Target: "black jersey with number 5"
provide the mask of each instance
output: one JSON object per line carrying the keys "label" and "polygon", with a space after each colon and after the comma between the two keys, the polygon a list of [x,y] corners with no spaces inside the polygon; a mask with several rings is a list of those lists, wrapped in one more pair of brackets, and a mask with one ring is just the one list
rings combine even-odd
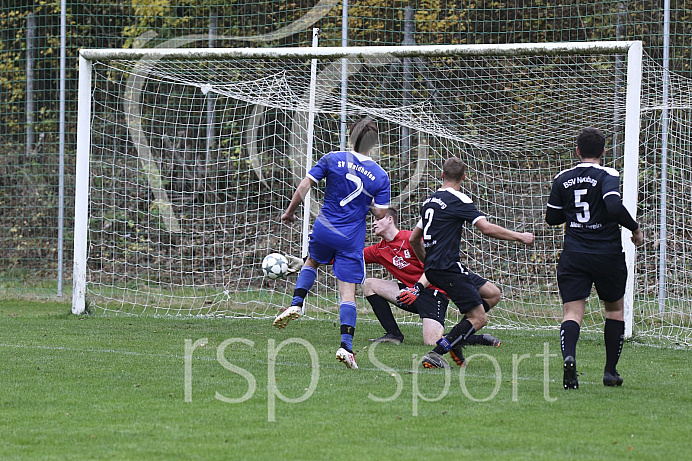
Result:
{"label": "black jersey with number 5", "polygon": [[615,169],[591,163],[585,162],[563,171],[555,175],[547,207],[563,211],[565,219],[564,251],[569,251],[599,254],[612,254],[622,252],[621,236],[618,224],[607,210],[604,200],[607,195],[616,194],[619,198],[619,172]]}
{"label": "black jersey with number 5", "polygon": [[468,196],[463,193],[452,188],[445,188],[438,190],[424,201],[421,207],[421,221],[416,225],[423,230],[423,243],[426,253],[424,265],[426,270],[431,269],[437,269],[442,270],[447,269],[460,261],[460,248],[462,228],[466,222],[473,224],[479,219],[486,217],[479,212]]}

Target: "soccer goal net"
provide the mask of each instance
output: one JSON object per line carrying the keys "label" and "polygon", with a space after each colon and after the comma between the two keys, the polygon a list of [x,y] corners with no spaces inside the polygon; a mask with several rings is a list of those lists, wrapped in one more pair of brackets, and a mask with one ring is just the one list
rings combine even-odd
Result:
{"label": "soccer goal net", "polygon": [[[469,171],[463,189],[491,221],[513,230],[534,232],[537,237],[534,248],[490,239],[469,228],[462,237],[462,256],[469,268],[499,285],[504,298],[490,314],[491,327],[556,328],[562,311],[554,273],[564,231],[544,224],[544,211],[553,175],[575,163],[574,144],[579,128],[595,125],[609,136],[605,164],[622,171],[624,205],[644,223],[648,242],[654,241],[661,202],[653,182],[660,176],[657,154],[661,144],[659,75],[643,57],[639,41],[482,46],[471,45],[341,48],[81,50],[80,70],[73,312],[92,310],[132,314],[272,317],[291,300],[296,274],[274,281],[262,276],[261,259],[272,251],[297,257],[305,256],[305,238],[322,201],[321,187],[314,187],[301,223],[286,226],[278,220],[307,169],[328,151],[348,148],[344,128],[366,114],[377,121],[382,136],[373,156],[391,176],[393,205],[400,210],[400,229],[414,228],[421,201],[439,186],[442,162],[453,155],[464,160]],[[675,302],[657,303],[659,250],[651,243],[636,254],[625,229],[623,235],[630,272],[626,302],[629,332],[689,337],[688,265],[684,274],[668,273],[669,298]],[[335,319],[338,293],[330,267],[323,267],[306,302],[307,317]],[[600,329],[604,321],[597,297],[590,296],[584,327]],[[381,268],[368,267],[368,276],[389,277]],[[455,309],[450,305],[448,320],[457,321]],[[379,240],[370,230],[366,245]],[[689,174],[679,173],[689,187]],[[400,321],[417,320],[400,314]]]}

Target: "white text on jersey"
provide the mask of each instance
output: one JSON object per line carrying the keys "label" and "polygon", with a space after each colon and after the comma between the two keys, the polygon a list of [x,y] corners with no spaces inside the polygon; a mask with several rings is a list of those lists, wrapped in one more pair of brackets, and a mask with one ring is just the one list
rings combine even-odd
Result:
{"label": "white text on jersey", "polygon": [[430,197],[424,201],[422,205],[423,206],[424,206],[430,202],[436,203],[441,207],[439,208],[444,209],[448,206],[447,205],[444,201],[437,197]]}
{"label": "white text on jersey", "polygon": [[367,177],[372,181],[376,179],[375,175],[361,165],[357,165],[351,162],[339,161],[337,163],[337,167],[346,167],[350,170],[354,170],[363,174]]}
{"label": "white text on jersey", "polygon": [[597,185],[598,181],[594,179],[589,176],[585,177],[579,177],[573,178],[563,182],[563,184],[564,188],[568,188],[574,185],[584,183],[584,182],[588,182],[593,186],[595,187]]}

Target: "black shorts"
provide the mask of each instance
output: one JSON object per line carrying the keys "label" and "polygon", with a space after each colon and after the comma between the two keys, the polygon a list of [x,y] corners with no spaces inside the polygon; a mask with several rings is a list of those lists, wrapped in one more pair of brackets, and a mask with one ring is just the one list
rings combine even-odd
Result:
{"label": "black shorts", "polygon": [[[444,326],[445,317],[449,301],[445,295],[437,289],[425,288],[416,300],[412,305],[403,305],[399,307],[407,311],[418,315],[422,318],[429,318],[437,321]],[[402,289],[406,287],[400,283],[399,285]]]}
{"label": "black shorts", "polygon": [[558,264],[557,272],[558,286],[563,303],[575,301],[587,298],[590,294],[592,285],[595,285],[599,298],[607,302],[615,302],[624,296],[627,276],[627,270],[624,253],[603,255],[574,252],[562,252]]}
{"label": "black shorts", "polygon": [[445,270],[430,269],[425,271],[426,276],[430,283],[440,288],[446,292],[448,296],[455,304],[461,313],[465,314],[483,303],[478,290],[482,285],[486,283],[486,280],[470,271],[463,264],[459,263]]}

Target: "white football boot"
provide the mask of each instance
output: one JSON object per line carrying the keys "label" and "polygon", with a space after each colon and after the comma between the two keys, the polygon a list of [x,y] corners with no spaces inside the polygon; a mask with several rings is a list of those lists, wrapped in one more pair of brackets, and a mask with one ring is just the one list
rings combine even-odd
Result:
{"label": "white football boot", "polygon": [[273,322],[273,326],[279,329],[285,328],[290,320],[299,318],[302,314],[302,310],[301,306],[290,306],[278,314]]}
{"label": "white football boot", "polygon": [[355,359],[354,353],[348,351],[342,347],[337,350],[336,355],[336,359],[340,361],[345,364],[347,368],[354,369],[358,369]]}

